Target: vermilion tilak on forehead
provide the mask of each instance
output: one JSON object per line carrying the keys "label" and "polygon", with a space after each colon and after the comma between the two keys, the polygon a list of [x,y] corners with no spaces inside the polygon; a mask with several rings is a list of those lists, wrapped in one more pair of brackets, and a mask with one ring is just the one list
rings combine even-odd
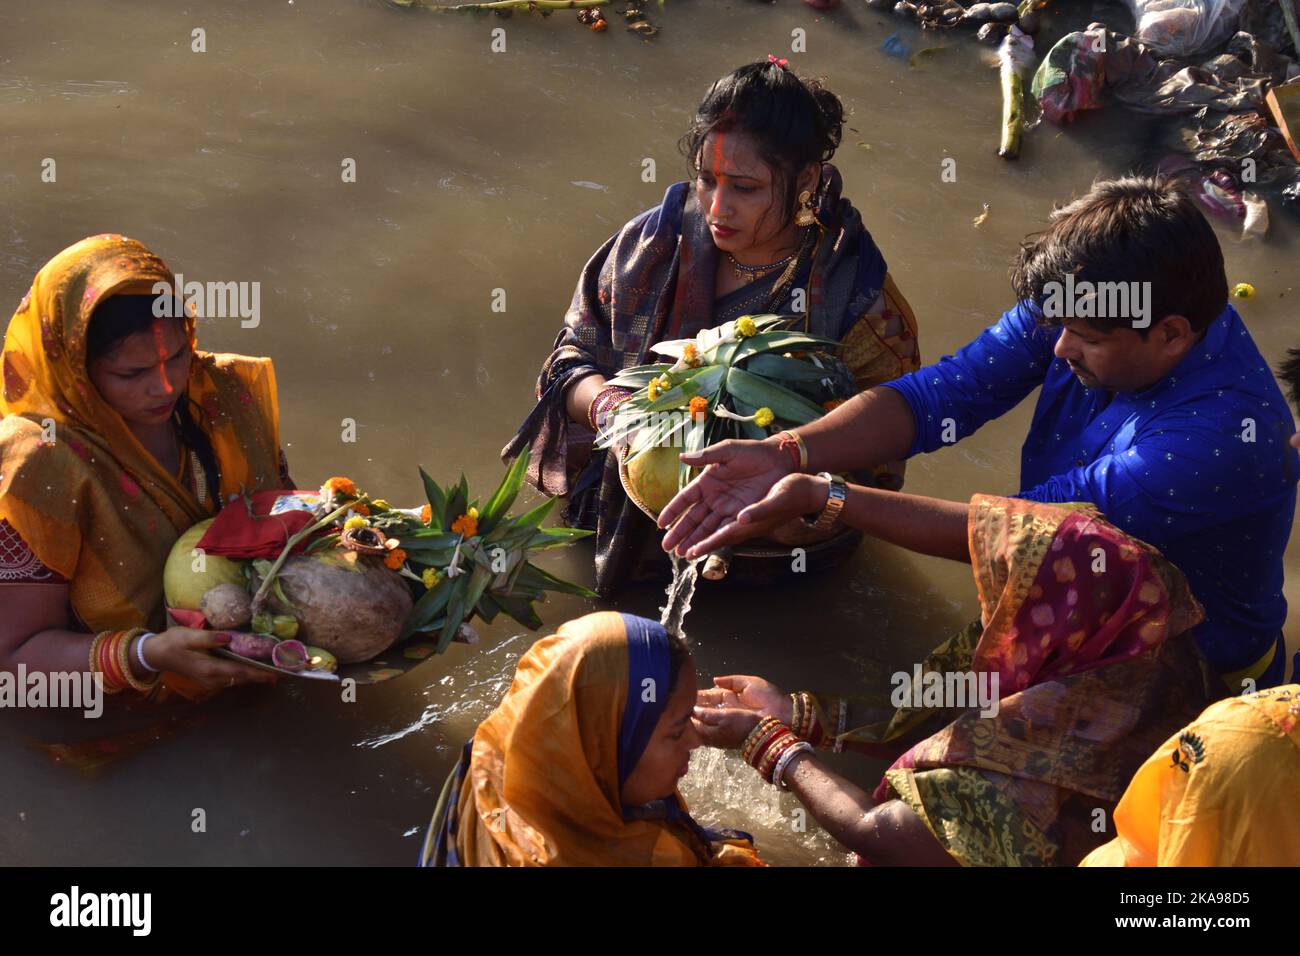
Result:
{"label": "vermilion tilak on forehead", "polygon": [[[714,141],[713,172],[715,179],[716,186],[721,186],[725,179],[723,172],[723,145],[725,137],[723,133],[714,132]],[[711,214],[716,216],[719,208],[721,190],[715,187],[712,205],[710,210]]]}
{"label": "vermilion tilak on forehead", "polygon": [[166,393],[170,395],[174,389],[167,376],[166,364],[168,356],[168,352],[164,338],[164,329],[162,323],[156,319],[152,327],[157,348],[159,360],[160,381]]}

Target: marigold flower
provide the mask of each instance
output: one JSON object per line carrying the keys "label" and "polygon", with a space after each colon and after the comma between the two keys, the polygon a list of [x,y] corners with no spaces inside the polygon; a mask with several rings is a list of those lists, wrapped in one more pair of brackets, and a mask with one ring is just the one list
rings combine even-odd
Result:
{"label": "marigold flower", "polygon": [[467,514],[468,516],[477,520],[479,516],[479,511],[476,507],[472,506],[468,509]]}
{"label": "marigold flower", "polygon": [[435,567],[429,567],[424,570],[421,576],[422,581],[426,589],[431,589],[436,586],[441,576]]}
{"label": "marigold flower", "polygon": [[395,548],[387,553],[384,558],[384,563],[389,569],[396,570],[400,569],[407,559],[407,554],[402,548]]}
{"label": "marigold flower", "polygon": [[697,367],[700,363],[700,359],[697,348],[694,342],[687,342],[684,347],[682,358],[690,367]]}
{"label": "marigold flower", "polygon": [[651,401],[657,400],[660,395],[672,387],[671,381],[666,374],[651,380],[648,385],[648,396]]}
{"label": "marigold flower", "polygon": [[353,506],[353,510],[356,514],[368,516],[372,513],[366,504],[360,503]]}
{"label": "marigold flower", "polygon": [[757,327],[752,317],[748,316],[742,316],[736,320],[735,330],[737,335],[742,338],[750,337],[757,334]]}
{"label": "marigold flower", "polygon": [[357,497],[357,489],[355,484],[352,480],[345,477],[335,476],[326,481],[323,489],[326,495],[330,496],[337,495],[341,495],[345,497]]}
{"label": "marigold flower", "polygon": [[[451,528],[451,532],[469,538],[477,535],[477,513],[472,515],[467,513],[462,515],[453,521]],[[471,510],[476,512],[476,508]]]}
{"label": "marigold flower", "polygon": [[693,421],[700,420],[707,416],[709,405],[707,398],[700,396],[696,396],[691,398],[689,405],[690,416]]}
{"label": "marigold flower", "polygon": [[367,527],[367,523],[363,517],[354,515],[354,516],[347,519],[344,524],[345,530],[350,530]]}
{"label": "marigold flower", "polygon": [[754,423],[761,428],[766,428],[773,422],[775,417],[771,409],[767,407],[761,407],[755,411],[754,419]]}
{"label": "marigold flower", "polygon": [[421,522],[427,525],[431,523],[432,516],[431,507],[428,503],[421,508],[420,515]]}
{"label": "marigold flower", "polygon": [[1232,293],[1235,298],[1244,299],[1249,299],[1254,297],[1256,290],[1250,283],[1243,282],[1234,286]]}

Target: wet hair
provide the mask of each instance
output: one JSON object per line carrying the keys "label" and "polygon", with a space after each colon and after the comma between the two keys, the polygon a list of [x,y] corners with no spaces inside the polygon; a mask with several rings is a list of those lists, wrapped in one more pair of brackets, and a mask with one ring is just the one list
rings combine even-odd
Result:
{"label": "wet hair", "polygon": [[772,170],[776,199],[774,204],[782,213],[781,229],[793,219],[795,187],[799,173],[809,164],[830,161],[841,140],[845,112],[840,99],[815,79],[802,79],[791,70],[769,61],[758,61],[739,68],[715,82],[702,101],[689,128],[679,142],[679,148],[689,162],[694,176],[700,172],[700,156],[705,140],[712,132],[743,132],[755,141],[760,158]]}
{"label": "wet hair", "polygon": [[674,693],[678,685],[680,672],[690,657],[689,647],[683,638],[678,635],[669,634],[668,638],[669,654],[669,665],[670,675],[668,692],[669,696]]}
{"label": "wet hair", "polygon": [[1293,348],[1288,350],[1287,357],[1278,368],[1278,376],[1286,390],[1291,401],[1295,406],[1300,407],[1300,348]]}
{"label": "wet hair", "polygon": [[[86,362],[88,371],[93,362],[109,355],[128,337],[151,330],[156,322],[181,320],[156,317],[153,313],[154,294],[113,295],[98,304],[92,314],[86,336]],[[196,454],[204,471],[209,499],[219,508],[221,503],[219,466],[210,438],[199,426],[188,393],[175,409],[174,416],[184,445]]]}
{"label": "wet hair", "polygon": [[[1168,315],[1185,315],[1193,331],[1199,334],[1224,310],[1229,298],[1222,251],[1212,226],[1183,187],[1172,178],[1131,176],[1096,183],[1087,194],[1052,213],[1050,228],[1023,241],[1010,275],[1017,298],[1033,305],[1044,325],[1061,325],[1065,319],[1042,314],[1048,283],[1063,283],[1066,275],[1073,272],[1075,282],[1150,282],[1150,327],[1135,329],[1145,338],[1151,328]],[[1086,319],[1091,326],[1102,331],[1132,326],[1132,317],[1110,316]]]}

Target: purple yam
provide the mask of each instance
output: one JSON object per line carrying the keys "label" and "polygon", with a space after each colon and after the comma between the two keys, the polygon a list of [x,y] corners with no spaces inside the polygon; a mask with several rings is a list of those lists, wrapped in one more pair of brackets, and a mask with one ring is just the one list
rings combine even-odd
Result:
{"label": "purple yam", "polygon": [[252,659],[269,661],[277,642],[273,637],[263,635],[240,632],[228,632],[231,639],[227,647],[233,653]]}

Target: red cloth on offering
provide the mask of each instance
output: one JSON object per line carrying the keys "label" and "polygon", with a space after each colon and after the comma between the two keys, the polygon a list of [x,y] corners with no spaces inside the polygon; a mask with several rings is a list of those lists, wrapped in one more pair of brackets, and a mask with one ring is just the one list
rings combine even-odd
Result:
{"label": "red cloth on offering", "polygon": [[[314,521],[313,515],[307,511],[293,510],[271,516],[270,512],[277,498],[293,494],[314,494],[314,492],[293,492],[282,490],[267,490],[253,493],[251,497],[251,515],[243,500],[236,500],[223,507],[197,544],[198,548],[207,553],[239,560],[258,558],[274,559],[281,554],[290,536],[300,531]],[[301,550],[310,540],[304,539],[295,550]]]}

